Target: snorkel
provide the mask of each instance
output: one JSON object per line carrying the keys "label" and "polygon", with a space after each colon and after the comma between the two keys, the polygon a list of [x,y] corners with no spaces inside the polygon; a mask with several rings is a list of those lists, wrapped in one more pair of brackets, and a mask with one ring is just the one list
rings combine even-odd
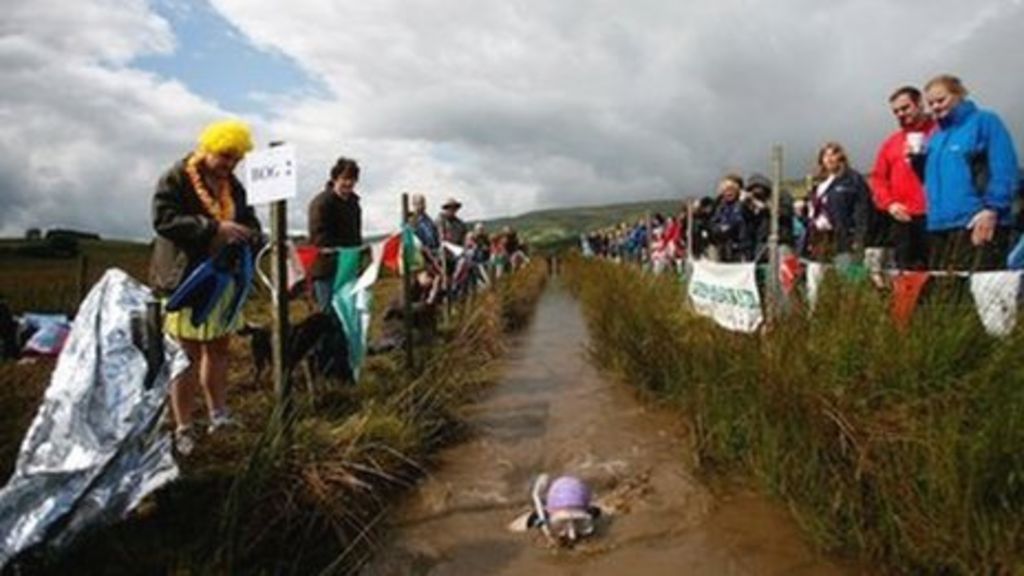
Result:
{"label": "snorkel", "polygon": [[549,476],[545,473],[541,473],[534,482],[531,495],[538,524],[542,531],[549,540],[553,541],[555,540],[550,531],[548,514],[543,502],[542,495],[543,491],[547,488],[549,481]]}
{"label": "snorkel", "polygon": [[595,530],[595,521],[601,514],[600,508],[591,505],[591,493],[586,484],[575,476],[560,476],[552,482],[546,473],[541,473],[532,484],[531,497],[533,509],[522,529],[539,528],[552,545],[572,547],[581,538],[592,535]]}

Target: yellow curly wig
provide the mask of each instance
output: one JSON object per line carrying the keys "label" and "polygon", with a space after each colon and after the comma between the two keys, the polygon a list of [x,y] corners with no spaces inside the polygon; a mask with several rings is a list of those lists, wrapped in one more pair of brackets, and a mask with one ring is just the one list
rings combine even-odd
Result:
{"label": "yellow curly wig", "polygon": [[200,151],[216,154],[227,153],[242,156],[253,148],[251,133],[247,124],[238,120],[223,120],[207,125],[198,138],[198,146]]}

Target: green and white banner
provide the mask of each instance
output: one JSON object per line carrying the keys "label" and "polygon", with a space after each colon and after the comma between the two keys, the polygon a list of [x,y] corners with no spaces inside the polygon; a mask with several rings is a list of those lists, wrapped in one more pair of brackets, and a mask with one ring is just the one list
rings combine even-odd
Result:
{"label": "green and white banner", "polygon": [[695,312],[711,318],[719,325],[729,330],[748,333],[756,331],[764,320],[755,275],[755,263],[735,264],[718,263],[699,260],[692,263],[692,270],[688,290],[688,295]]}

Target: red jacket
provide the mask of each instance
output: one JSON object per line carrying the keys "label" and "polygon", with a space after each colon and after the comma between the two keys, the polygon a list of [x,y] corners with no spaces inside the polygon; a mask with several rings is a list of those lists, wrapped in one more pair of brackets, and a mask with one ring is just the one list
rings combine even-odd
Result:
{"label": "red jacket", "polygon": [[[880,148],[870,179],[874,202],[880,210],[887,211],[892,204],[897,202],[903,204],[912,216],[924,216],[927,210],[925,192],[922,184],[905,154],[906,136],[908,130],[900,129],[888,137]],[[937,129],[934,120],[929,119],[916,130],[930,136]]]}

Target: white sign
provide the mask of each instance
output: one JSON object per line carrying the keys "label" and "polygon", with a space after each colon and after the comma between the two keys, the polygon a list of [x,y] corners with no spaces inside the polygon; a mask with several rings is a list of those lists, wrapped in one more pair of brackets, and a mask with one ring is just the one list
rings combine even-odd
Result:
{"label": "white sign", "polygon": [[729,330],[750,333],[756,331],[763,320],[763,315],[755,275],[755,263],[737,264],[717,263],[697,260],[693,262],[693,268],[687,294],[696,313],[712,318],[719,325]]}
{"label": "white sign", "polygon": [[294,146],[288,145],[283,145],[262,150],[251,152],[246,158],[244,172],[249,205],[262,204],[297,197],[297,175]]}

